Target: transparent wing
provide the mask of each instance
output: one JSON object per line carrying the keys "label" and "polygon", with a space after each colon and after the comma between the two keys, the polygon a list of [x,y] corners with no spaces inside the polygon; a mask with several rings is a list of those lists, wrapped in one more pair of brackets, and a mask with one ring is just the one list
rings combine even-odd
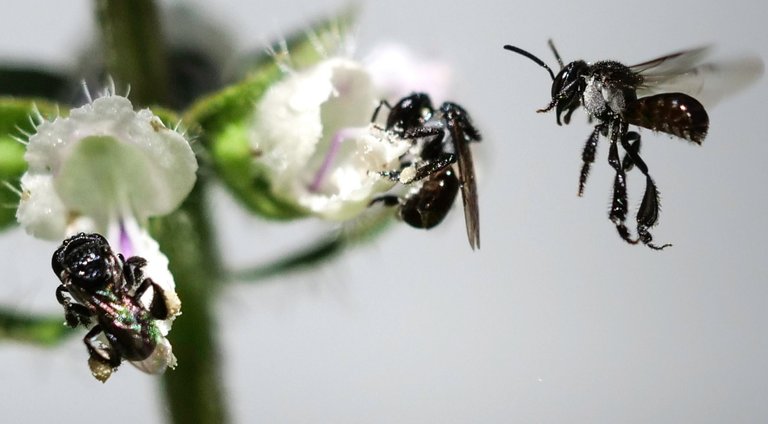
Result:
{"label": "transparent wing", "polygon": [[762,75],[764,68],[762,60],[756,56],[746,56],[738,58],[725,60],[704,62],[705,58],[710,54],[711,48],[707,46],[667,55],[647,62],[631,66],[631,70],[643,76],[643,83],[637,90],[638,97],[674,92],[680,92],[690,95],[698,100],[706,107],[710,107],[718,103],[724,98],[737,93],[752,84]]}
{"label": "transparent wing", "polygon": [[[478,198],[473,161],[469,143],[480,141],[481,137],[470,123],[469,118],[464,110],[457,106],[449,112],[452,117],[453,125],[448,125],[448,129],[456,151],[459,170],[459,174],[467,234],[470,245],[473,250],[480,247]],[[461,117],[462,124],[458,123],[457,115]]]}
{"label": "transparent wing", "polygon": [[[480,247],[479,220],[478,200],[473,161],[467,140],[462,140],[456,143],[459,151],[458,160],[462,196],[467,234],[470,245],[473,250]],[[455,137],[461,134],[454,134]]]}
{"label": "transparent wing", "polygon": [[676,75],[691,69],[695,67],[702,62],[710,53],[712,49],[710,45],[682,51],[670,54],[648,61],[638,64],[629,67],[634,72],[639,73],[645,76],[657,76],[661,77],[671,75]]}

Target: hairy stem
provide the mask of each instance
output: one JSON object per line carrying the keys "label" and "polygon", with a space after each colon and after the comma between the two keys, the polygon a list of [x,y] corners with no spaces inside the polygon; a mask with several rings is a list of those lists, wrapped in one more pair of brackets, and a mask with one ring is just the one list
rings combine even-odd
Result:
{"label": "hairy stem", "polygon": [[[214,315],[214,306],[221,274],[219,258],[215,247],[205,201],[205,181],[200,177],[195,188],[180,209],[170,215],[151,222],[151,231],[169,260],[169,265],[176,282],[177,292],[182,302],[182,315],[175,321],[173,331],[168,335],[179,363],[176,369],[167,371],[163,377],[163,387],[170,421],[174,423],[226,423],[228,419],[220,374]],[[102,37],[107,70],[120,86],[130,84],[132,101],[140,106],[169,104],[168,60],[157,2],[153,0],[94,0]]]}
{"label": "hairy stem", "polygon": [[154,0],[94,0],[97,13],[97,20],[100,27],[107,71],[120,87],[128,83],[131,88],[131,97],[136,104],[143,106],[155,104],[166,105],[169,98],[168,81],[168,62],[158,9]]}
{"label": "hairy stem", "polygon": [[220,261],[214,243],[211,224],[206,208],[204,183],[199,180],[196,188],[180,209],[170,215],[152,222],[152,232],[160,244],[163,252],[168,256],[177,287],[177,292],[182,302],[182,314],[175,322],[169,337],[178,360],[178,367],[165,373],[163,380],[163,387],[172,423],[224,423],[228,421],[220,372],[216,337],[217,329],[214,317],[215,300],[220,290],[221,270]]}

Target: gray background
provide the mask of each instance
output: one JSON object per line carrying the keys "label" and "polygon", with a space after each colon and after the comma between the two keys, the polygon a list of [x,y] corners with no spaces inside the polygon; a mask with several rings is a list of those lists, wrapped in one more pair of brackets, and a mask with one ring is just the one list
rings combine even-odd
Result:
{"label": "gray background", "polygon": [[[663,210],[656,240],[676,244],[662,253],[624,244],[606,218],[613,176],[606,162],[607,144],[603,140],[584,199],[576,196],[581,150],[590,128],[581,114],[567,127],[556,127],[553,116],[533,113],[549,101],[550,78],[531,62],[500,49],[506,42],[527,48],[554,66],[545,41],[554,37],[565,60],[613,58],[630,64],[703,43],[717,43],[719,55],[751,52],[767,58],[766,6],[756,1],[704,2],[684,1],[456,2],[393,0],[365,3],[359,33],[360,55],[378,41],[396,40],[453,64],[456,80],[453,98],[469,109],[486,138],[476,147],[482,222],[482,251],[472,253],[467,246],[460,209],[435,231],[421,232],[403,226],[317,270],[262,284],[228,289],[218,306],[227,393],[237,422],[448,422],[752,423],[768,421],[768,267],[766,263],[768,155],[765,121],[766,80],[710,110],[711,130],[702,148],[644,130],[643,155],[663,194]],[[155,379],[126,365],[104,386],[88,375],[81,341],[75,339],[50,351],[8,343],[0,346],[0,409],[3,422],[160,422],[161,401]],[[4,1],[0,21],[0,56],[72,67],[74,51],[93,31],[89,1]],[[13,231],[0,237],[0,302],[25,310],[60,311],[53,294],[56,283],[47,265],[54,246]],[[229,26],[240,49],[253,48],[341,5],[338,1],[197,1],[211,17]],[[220,193],[221,242],[234,266],[275,256],[328,227],[314,222],[280,226],[248,217]],[[632,206],[638,205],[644,180],[633,174],[629,179]]]}

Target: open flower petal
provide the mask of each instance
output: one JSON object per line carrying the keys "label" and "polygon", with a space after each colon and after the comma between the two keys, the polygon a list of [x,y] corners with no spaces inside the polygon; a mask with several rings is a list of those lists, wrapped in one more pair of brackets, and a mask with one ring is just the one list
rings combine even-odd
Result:
{"label": "open flower petal", "polygon": [[58,239],[63,238],[68,224],[68,213],[66,207],[56,193],[53,184],[53,180],[50,175],[25,173],[20,180],[23,189],[19,206],[17,210],[17,221],[33,236],[44,239]]}
{"label": "open flower petal", "polygon": [[[196,178],[197,162],[188,141],[180,134],[168,128],[149,110],[134,111],[129,100],[118,95],[108,95],[71,111],[69,117],[42,122],[29,140],[25,157],[28,163],[28,171],[22,178],[22,190],[24,194],[17,212],[17,219],[28,232],[42,238],[61,239],[77,231],[68,228],[78,217],[88,216],[96,226],[90,231],[104,233],[110,221],[125,213],[131,213],[141,222],[151,216],[167,214],[177,208],[193,187]],[[62,219],[67,221],[62,228]]]}
{"label": "open flower petal", "polygon": [[331,58],[303,71],[291,74],[271,87],[257,106],[251,137],[252,150],[258,153],[257,163],[268,168],[272,178],[272,189],[275,194],[308,210],[314,214],[328,219],[341,220],[351,218],[366,208],[373,196],[390,188],[394,183],[377,173],[398,167],[398,158],[408,150],[411,144],[400,140],[389,140],[383,132],[371,125],[371,114],[380,101],[368,71],[358,62],[344,58]]}

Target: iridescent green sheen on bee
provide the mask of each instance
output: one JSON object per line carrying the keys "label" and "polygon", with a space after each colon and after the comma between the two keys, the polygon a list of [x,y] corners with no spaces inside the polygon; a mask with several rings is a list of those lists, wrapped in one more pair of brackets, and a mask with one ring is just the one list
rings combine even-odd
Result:
{"label": "iridescent green sheen on bee", "polygon": [[[130,361],[145,372],[157,374],[175,365],[175,358],[171,352],[170,345],[158,326],[158,321],[167,319],[178,312],[169,302],[162,288],[148,278],[144,277],[142,269],[146,264],[146,259],[136,256],[126,259],[120,254],[115,254],[102,235],[80,233],[64,241],[54,254],[52,260],[52,268],[62,283],[56,291],[57,300],[64,306],[66,323],[73,328],[82,325],[90,328],[83,340],[90,354],[89,365],[94,376],[101,381],[105,381],[124,359]],[[152,291],[149,303],[144,299]]]}

